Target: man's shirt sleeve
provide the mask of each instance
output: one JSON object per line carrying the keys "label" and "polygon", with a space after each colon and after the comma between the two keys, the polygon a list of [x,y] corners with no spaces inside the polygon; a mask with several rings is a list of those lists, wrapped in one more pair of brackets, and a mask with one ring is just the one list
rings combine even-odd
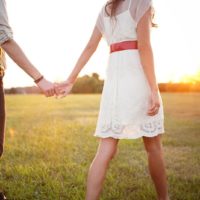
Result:
{"label": "man's shirt sleeve", "polygon": [[13,38],[13,33],[11,28],[9,24],[8,17],[7,13],[6,4],[5,0],[0,0],[0,45],[1,45],[5,42]]}

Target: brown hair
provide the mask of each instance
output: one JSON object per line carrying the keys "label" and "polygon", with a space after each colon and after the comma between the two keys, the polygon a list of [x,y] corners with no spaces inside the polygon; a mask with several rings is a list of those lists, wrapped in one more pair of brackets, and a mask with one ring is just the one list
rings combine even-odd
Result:
{"label": "brown hair", "polygon": [[[115,16],[116,12],[116,10],[118,6],[121,1],[125,1],[123,0],[112,0],[108,2],[107,3],[105,7],[105,11],[108,16],[113,17]],[[110,12],[108,10],[109,8]]]}
{"label": "brown hair", "polygon": [[[105,7],[105,10],[106,14],[112,18],[113,16],[114,18],[116,14],[116,10],[120,2],[125,1],[123,0],[111,0],[108,2],[107,3]],[[152,9],[152,19],[151,17],[152,22],[151,20],[152,27],[157,27],[159,26],[155,23],[154,22],[155,11],[156,10]]]}

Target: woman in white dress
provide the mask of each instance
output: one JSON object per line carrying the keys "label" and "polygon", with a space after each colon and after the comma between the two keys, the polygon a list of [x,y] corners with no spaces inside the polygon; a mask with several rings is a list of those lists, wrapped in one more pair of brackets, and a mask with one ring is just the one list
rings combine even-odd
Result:
{"label": "woman in white dress", "polygon": [[68,79],[57,87],[57,92],[61,93],[65,96],[69,93],[80,71],[85,65],[96,49],[103,35],[110,47],[110,54],[107,69],[107,73],[102,94],[100,109],[96,130],[94,135],[100,138],[99,146],[95,157],[90,167],[88,175],[86,200],[97,200],[99,198],[103,183],[109,163],[116,153],[119,139],[133,139],[141,137],[143,138],[145,148],[147,153],[150,173],[156,189],[159,200],[168,200],[167,181],[161,143],[161,135],[164,131],[164,122],[162,101],[156,80],[154,69],[153,55],[150,40],[150,31],[152,24],[152,4],[151,0],[111,0],[105,4],[101,10],[91,37],[86,47],[81,55]]}

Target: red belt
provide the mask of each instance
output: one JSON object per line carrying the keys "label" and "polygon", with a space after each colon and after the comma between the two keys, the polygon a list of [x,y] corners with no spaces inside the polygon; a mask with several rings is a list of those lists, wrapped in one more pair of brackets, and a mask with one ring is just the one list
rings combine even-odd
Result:
{"label": "red belt", "polygon": [[124,42],[115,43],[110,45],[110,53],[117,52],[115,51],[120,51],[132,49],[138,49],[137,41],[122,41]]}

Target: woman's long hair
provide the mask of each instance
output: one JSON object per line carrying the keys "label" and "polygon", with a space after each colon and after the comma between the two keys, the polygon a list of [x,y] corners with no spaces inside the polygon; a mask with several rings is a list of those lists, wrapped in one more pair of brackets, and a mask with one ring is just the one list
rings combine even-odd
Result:
{"label": "woman's long hair", "polygon": [[108,16],[113,17],[116,15],[116,10],[120,2],[125,1],[123,0],[112,0],[108,2],[107,3],[105,7],[105,11]]}
{"label": "woman's long hair", "polygon": [[[120,3],[121,2],[126,0],[111,0],[109,1],[108,1],[105,7],[105,10],[106,14],[112,18],[115,17],[117,8]],[[158,25],[153,21],[155,13],[154,9],[152,9],[152,19],[151,17],[152,22],[151,20],[152,27],[158,27]]]}

